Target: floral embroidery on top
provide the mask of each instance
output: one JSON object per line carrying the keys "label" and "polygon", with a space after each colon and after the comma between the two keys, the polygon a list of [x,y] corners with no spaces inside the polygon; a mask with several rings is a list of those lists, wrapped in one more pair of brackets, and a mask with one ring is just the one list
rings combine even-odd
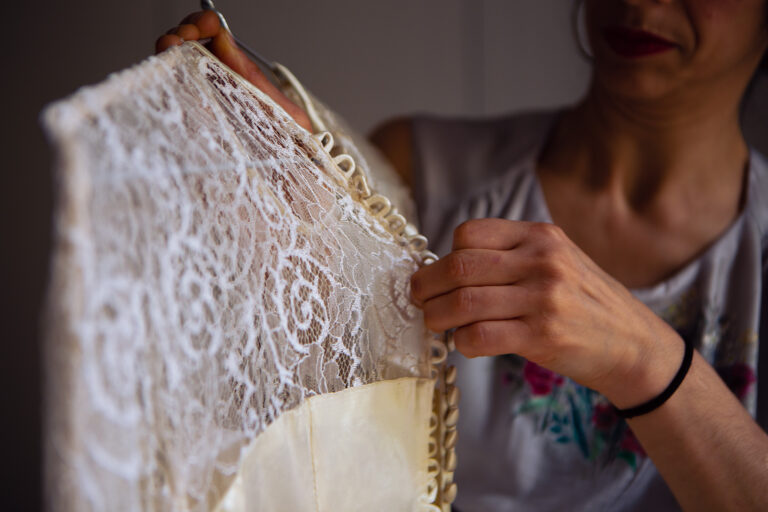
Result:
{"label": "floral embroidery on top", "polygon": [[740,331],[732,318],[722,312],[721,306],[715,306],[702,298],[696,286],[687,290],[670,306],[658,312],[659,316],[674,328],[686,342],[692,343],[705,359],[709,360],[723,381],[748,410],[753,410],[756,397],[755,383],[756,379],[754,355],[758,337],[755,330]]}
{"label": "floral embroidery on top", "polygon": [[526,382],[530,387],[533,395],[549,395],[552,391],[553,387],[562,385],[563,381],[563,377],[534,363],[526,362],[523,372],[524,378]]}
{"label": "floral embroidery on top", "polygon": [[[616,415],[612,406],[598,393],[561,376],[534,363],[517,358],[521,363],[511,361],[514,356],[508,356],[507,360],[514,367],[522,363],[522,373],[524,388],[519,390],[526,397],[513,409],[513,414],[533,415],[541,432],[551,436],[555,442],[562,444],[575,444],[584,457],[594,461],[601,460],[606,464],[617,458],[623,460],[635,469],[646,454],[626,423]],[[511,368],[502,375],[502,385],[513,386],[520,375]]]}

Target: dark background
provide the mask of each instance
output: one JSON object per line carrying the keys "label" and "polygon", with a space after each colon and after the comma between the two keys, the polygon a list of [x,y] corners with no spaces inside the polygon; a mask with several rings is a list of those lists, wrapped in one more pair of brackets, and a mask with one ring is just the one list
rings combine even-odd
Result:
{"label": "dark background", "polygon": [[[588,64],[577,52],[571,27],[571,0],[327,0],[316,2],[293,0],[217,1],[235,33],[266,56],[288,66],[312,90],[364,133],[386,117],[414,111],[480,115],[567,104],[578,98],[587,86]],[[65,97],[82,85],[99,82],[108,74],[140,61],[152,52],[155,38],[197,7],[196,1],[168,0],[85,0],[76,2],[20,2],[4,9],[4,26],[11,29],[6,35],[2,79],[2,186],[2,247],[0,251],[2,274],[2,362],[0,387],[3,449],[1,510],[38,510],[43,502],[41,477],[43,398],[41,394],[41,307],[48,277],[53,193],[50,155],[38,118],[41,109],[51,101]],[[768,78],[760,79],[744,120],[750,141],[767,153]]]}

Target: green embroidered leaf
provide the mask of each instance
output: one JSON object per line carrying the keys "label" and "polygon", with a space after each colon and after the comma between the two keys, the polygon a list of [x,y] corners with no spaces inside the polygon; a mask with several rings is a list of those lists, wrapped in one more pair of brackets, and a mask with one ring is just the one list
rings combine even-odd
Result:
{"label": "green embroidered leaf", "polygon": [[523,404],[518,408],[517,413],[525,413],[537,411],[548,407],[552,405],[553,401],[551,396],[543,396],[534,398]]}
{"label": "green embroidered leaf", "polygon": [[569,395],[568,398],[571,406],[573,419],[573,425],[574,437],[584,457],[589,459],[589,452],[588,443],[584,432],[580,413],[571,395]]}
{"label": "green embroidered leaf", "polygon": [[626,461],[634,471],[637,467],[637,458],[635,453],[626,450],[622,450],[617,454],[617,458]]}
{"label": "green embroidered leaf", "polygon": [[593,437],[593,441],[590,456],[590,460],[595,460],[602,453],[605,446],[605,442],[604,435],[598,432],[597,435]]}

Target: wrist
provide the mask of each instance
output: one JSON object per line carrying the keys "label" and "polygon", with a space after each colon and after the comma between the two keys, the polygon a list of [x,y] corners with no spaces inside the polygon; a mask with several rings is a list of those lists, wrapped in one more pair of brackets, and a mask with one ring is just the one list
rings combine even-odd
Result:
{"label": "wrist", "polygon": [[645,328],[636,333],[634,342],[628,342],[624,360],[616,366],[616,372],[609,381],[602,392],[618,410],[632,408],[656,398],[666,390],[679,371],[684,358],[685,344],[681,337],[662,320],[654,316]]}
{"label": "wrist", "polygon": [[692,344],[686,343],[682,363],[672,380],[662,392],[650,399],[636,406],[621,409],[614,406],[616,412],[620,417],[628,419],[647,414],[662,406],[678,389],[689,370],[692,362],[694,349]]}

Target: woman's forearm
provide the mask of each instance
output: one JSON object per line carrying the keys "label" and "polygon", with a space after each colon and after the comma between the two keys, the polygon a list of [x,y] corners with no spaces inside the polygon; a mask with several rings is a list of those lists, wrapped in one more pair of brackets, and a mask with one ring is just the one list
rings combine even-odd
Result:
{"label": "woman's forearm", "polygon": [[690,371],[678,389],[666,403],[650,413],[628,420],[630,426],[683,508],[688,511],[755,511],[768,509],[768,436],[756,423],[711,367],[699,354],[695,352]]}

